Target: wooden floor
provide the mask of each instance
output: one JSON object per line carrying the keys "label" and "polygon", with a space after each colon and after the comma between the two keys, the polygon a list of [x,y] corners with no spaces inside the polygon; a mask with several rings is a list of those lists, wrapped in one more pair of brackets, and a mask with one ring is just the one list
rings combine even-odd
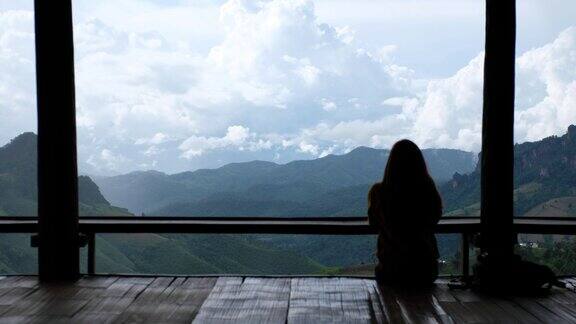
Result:
{"label": "wooden floor", "polygon": [[[269,278],[239,277],[86,277],[73,284],[39,284],[35,277],[14,277],[0,278],[0,323],[168,323],[399,323],[576,323],[576,293],[566,289],[554,289],[550,295],[544,298],[491,298],[466,291],[451,291],[441,281],[430,293],[410,293],[379,289],[373,280],[348,278]],[[576,280],[566,280],[576,285]]]}

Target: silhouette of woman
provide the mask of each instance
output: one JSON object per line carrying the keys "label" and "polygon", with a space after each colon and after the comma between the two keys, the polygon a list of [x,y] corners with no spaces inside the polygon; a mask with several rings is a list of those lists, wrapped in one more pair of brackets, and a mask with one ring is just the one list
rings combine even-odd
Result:
{"label": "silhouette of woman", "polygon": [[376,278],[379,283],[390,285],[419,287],[432,285],[438,274],[438,250],[434,232],[434,228],[442,215],[442,202],[434,182],[428,172],[422,153],[416,144],[408,140],[401,140],[394,145],[390,153],[382,182],[374,184],[370,190],[368,199],[369,203],[368,212],[370,224],[379,230],[377,250],[378,264],[375,270]]}

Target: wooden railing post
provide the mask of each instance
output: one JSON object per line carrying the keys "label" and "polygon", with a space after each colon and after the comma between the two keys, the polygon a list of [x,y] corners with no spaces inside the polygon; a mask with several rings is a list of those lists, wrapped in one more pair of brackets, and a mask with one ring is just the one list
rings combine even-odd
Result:
{"label": "wooden railing post", "polygon": [[462,235],[461,240],[461,270],[462,276],[466,281],[470,276],[470,264],[469,260],[470,256],[470,246],[469,241],[470,237],[470,233],[464,232],[460,235]]}
{"label": "wooden railing post", "polygon": [[96,251],[96,234],[92,232],[88,234],[88,242],[87,247],[88,251],[87,256],[87,271],[89,275],[91,275],[95,274],[95,261],[96,255],[95,257]]}
{"label": "wooden railing post", "polygon": [[35,33],[36,55],[37,106],[38,114],[38,205],[39,225],[38,254],[40,279],[44,281],[76,279],[79,275],[79,256],[78,211],[75,109],[74,64],[71,0],[35,0]]}
{"label": "wooden railing post", "polygon": [[486,0],[486,33],[484,79],[483,123],[482,136],[481,179],[481,242],[482,252],[492,259],[507,260],[512,256],[514,245],[513,222],[513,176],[514,154],[514,113],[515,59],[516,7],[515,0]]}

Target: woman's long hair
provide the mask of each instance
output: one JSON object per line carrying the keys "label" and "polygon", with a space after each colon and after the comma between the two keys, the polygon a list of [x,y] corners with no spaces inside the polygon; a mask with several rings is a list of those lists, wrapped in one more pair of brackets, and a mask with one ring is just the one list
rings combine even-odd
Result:
{"label": "woman's long hair", "polygon": [[442,210],[441,199],[433,180],[429,173],[422,153],[416,144],[409,140],[404,139],[395,143],[391,150],[385,170],[384,175],[380,188],[380,204],[386,217],[400,217],[407,212],[416,209],[422,209],[423,212],[431,212],[427,209]]}

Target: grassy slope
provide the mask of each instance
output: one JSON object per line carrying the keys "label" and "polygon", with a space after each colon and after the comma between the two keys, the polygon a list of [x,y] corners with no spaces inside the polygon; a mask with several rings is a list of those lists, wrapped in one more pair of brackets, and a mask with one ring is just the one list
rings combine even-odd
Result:
{"label": "grassy slope", "polygon": [[576,213],[576,197],[561,197],[559,198],[554,198],[550,200],[536,206],[529,210],[525,215],[526,216],[558,217],[573,217]]}
{"label": "grassy slope", "polygon": [[180,235],[132,234],[128,235],[116,234],[99,235],[97,243],[97,256],[102,262],[97,265],[97,271],[102,272],[139,273],[201,274],[286,274],[319,273],[324,271],[324,267],[308,258],[286,251],[271,247],[250,238],[238,235],[226,235],[222,234],[214,235]]}

